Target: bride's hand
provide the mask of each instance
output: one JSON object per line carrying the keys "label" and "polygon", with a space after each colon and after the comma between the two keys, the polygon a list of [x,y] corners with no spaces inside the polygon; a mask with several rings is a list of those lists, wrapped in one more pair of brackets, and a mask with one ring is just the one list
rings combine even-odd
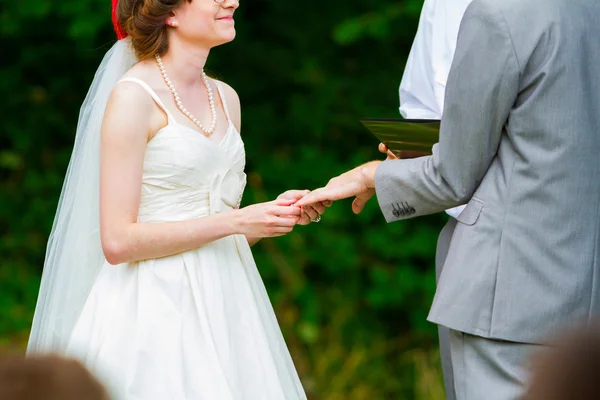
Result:
{"label": "bride's hand", "polygon": [[[299,225],[307,225],[314,221],[319,220],[320,216],[325,213],[326,207],[331,206],[332,202],[325,202],[321,203],[318,203],[302,207],[302,213],[301,217],[297,223]],[[289,190],[279,195],[277,199],[283,199],[293,201],[293,204],[311,192],[308,190]]]}
{"label": "bride's hand", "polygon": [[292,231],[294,227],[300,219],[302,211],[301,208],[293,205],[295,201],[283,199],[279,199],[271,202],[255,204],[236,211],[234,222],[237,233],[242,234],[248,237],[257,238],[275,237],[282,236]]}

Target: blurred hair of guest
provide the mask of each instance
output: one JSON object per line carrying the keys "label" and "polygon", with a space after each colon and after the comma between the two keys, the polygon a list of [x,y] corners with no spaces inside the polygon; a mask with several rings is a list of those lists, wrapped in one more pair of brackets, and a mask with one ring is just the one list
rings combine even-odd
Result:
{"label": "blurred hair of guest", "polygon": [[600,321],[591,326],[582,328],[569,332],[561,337],[556,346],[547,347],[533,359],[529,391],[523,400],[583,400],[600,399]]}
{"label": "blurred hair of guest", "polygon": [[109,400],[107,392],[97,379],[78,361],[53,355],[29,357],[19,356],[8,356],[0,360],[0,400]]}

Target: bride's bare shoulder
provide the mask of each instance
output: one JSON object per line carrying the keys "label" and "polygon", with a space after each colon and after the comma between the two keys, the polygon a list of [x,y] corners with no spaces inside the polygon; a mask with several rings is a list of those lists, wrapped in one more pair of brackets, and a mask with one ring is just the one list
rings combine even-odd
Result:
{"label": "bride's bare shoulder", "polygon": [[155,104],[154,100],[145,87],[134,81],[123,79],[128,78],[133,78],[146,84],[154,91],[157,84],[156,79],[148,65],[141,61],[123,75],[121,79],[114,87],[109,97],[105,114],[105,122],[107,126],[115,127],[124,126],[136,126],[140,128],[144,131],[148,130],[153,131],[158,129],[164,125],[166,118]]}
{"label": "bride's bare shoulder", "polygon": [[[113,103],[128,108],[133,107],[145,109],[146,113],[152,109],[154,101],[146,89],[143,85],[138,84],[139,80],[147,85],[154,91],[159,91],[155,88],[160,87],[159,75],[156,72],[155,66],[147,60],[136,64],[123,75],[120,80],[113,89],[109,100],[109,104]],[[126,80],[132,78],[138,81]]]}

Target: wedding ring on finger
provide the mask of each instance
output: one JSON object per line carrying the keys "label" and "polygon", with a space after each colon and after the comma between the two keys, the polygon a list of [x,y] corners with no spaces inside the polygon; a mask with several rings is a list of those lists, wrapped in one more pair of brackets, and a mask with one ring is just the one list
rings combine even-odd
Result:
{"label": "wedding ring on finger", "polygon": [[[321,219],[321,214],[312,206],[305,206],[304,212],[308,217],[311,222],[319,222]],[[316,214],[316,218],[314,220],[311,215],[312,213]],[[311,211],[312,212],[308,212],[307,209]]]}

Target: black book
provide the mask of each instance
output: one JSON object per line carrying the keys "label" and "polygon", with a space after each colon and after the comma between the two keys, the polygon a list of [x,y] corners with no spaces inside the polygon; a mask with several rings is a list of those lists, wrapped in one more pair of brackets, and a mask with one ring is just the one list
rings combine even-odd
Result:
{"label": "black book", "polygon": [[440,120],[408,119],[378,119],[367,118],[359,120],[380,142],[385,144],[393,153],[397,155],[402,151],[412,151],[431,154],[433,145],[439,142],[439,138]]}

